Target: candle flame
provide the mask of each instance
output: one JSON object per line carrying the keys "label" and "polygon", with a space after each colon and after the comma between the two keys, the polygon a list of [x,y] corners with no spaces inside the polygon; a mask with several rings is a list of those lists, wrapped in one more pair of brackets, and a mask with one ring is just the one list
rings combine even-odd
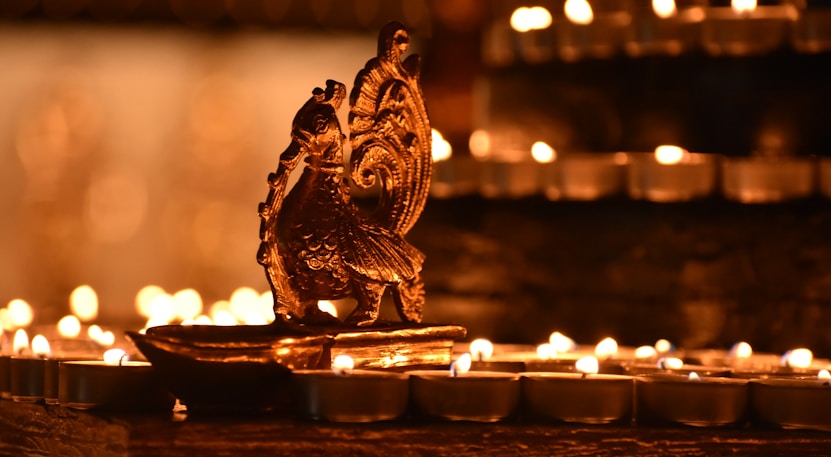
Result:
{"label": "candle flame", "polygon": [[138,291],[135,298],[135,304],[137,312],[142,316],[146,318],[152,317],[152,303],[155,298],[160,295],[167,295],[163,288],[155,285],[147,285]]}
{"label": "candle flame", "polygon": [[657,367],[661,369],[677,370],[683,368],[684,364],[680,358],[670,357],[661,357],[657,362]]}
{"label": "candle flame", "polygon": [[173,311],[181,320],[192,319],[202,313],[203,307],[202,299],[199,293],[195,290],[191,288],[180,290],[174,293],[171,298],[172,300]]}
{"label": "candle flame", "polygon": [[731,0],[731,7],[735,13],[740,14],[749,13],[755,10],[757,6],[757,0]]}
{"label": "candle flame", "polygon": [[337,355],[332,362],[332,369],[336,374],[341,375],[347,374],[351,373],[354,368],[355,364],[353,358],[345,354]]}
{"label": "candle flame", "polygon": [[[255,313],[260,313],[260,308],[262,301],[259,293],[252,288],[248,287],[240,287],[233,292],[230,298],[229,310],[233,315],[236,321],[241,322],[245,322],[248,317]],[[213,321],[217,321],[216,316]]]}
{"label": "candle flame", "polygon": [[87,336],[94,341],[98,341],[104,333],[102,328],[99,326],[95,324],[93,324],[88,328],[87,332]]}
{"label": "candle flame", "polygon": [[494,348],[493,344],[487,339],[480,338],[472,341],[469,347],[469,351],[473,359],[480,361],[484,361],[490,359],[493,354]]}
{"label": "candle flame", "polygon": [[573,352],[576,348],[576,343],[569,337],[555,330],[549,337],[549,342],[555,354]]}
{"label": "candle flame", "polygon": [[48,358],[51,354],[51,350],[50,345],[48,341],[44,335],[38,334],[33,337],[31,344],[33,354],[37,356],[43,358]]}
{"label": "candle flame", "polygon": [[337,318],[338,317],[338,313],[337,309],[335,305],[332,301],[328,300],[318,300],[318,309],[333,316]]}
{"label": "candle flame", "polygon": [[534,160],[540,163],[549,163],[555,161],[557,157],[557,153],[551,146],[546,143],[541,141],[537,141],[532,145],[531,149],[531,153]]}
{"label": "candle flame", "polygon": [[666,339],[659,339],[654,345],[656,352],[662,354],[673,352],[674,348],[672,343]]}
{"label": "candle flame", "polygon": [[742,359],[747,359],[751,357],[753,353],[753,349],[749,343],[742,341],[734,344],[731,348],[729,352],[730,356],[735,358]]}
{"label": "candle flame", "polygon": [[452,148],[450,144],[442,135],[439,131],[432,129],[432,158],[434,162],[437,162],[449,159],[452,155]]}
{"label": "candle flame", "polygon": [[649,359],[653,358],[657,356],[657,352],[654,346],[644,345],[636,348],[634,355],[636,359]]}
{"label": "candle flame", "polygon": [[25,352],[29,349],[29,340],[27,332],[23,329],[17,329],[14,335],[13,342],[13,353],[19,355],[23,354]]}
{"label": "candle flame", "polygon": [[80,320],[86,322],[92,321],[97,317],[99,304],[97,294],[91,286],[87,285],[82,285],[75,288],[70,295],[70,308],[73,314]]}
{"label": "candle flame", "polygon": [[104,362],[108,365],[122,365],[123,362],[129,360],[127,353],[123,350],[118,348],[114,348],[108,350],[104,352],[103,357]]}
{"label": "candle flame", "polygon": [[33,311],[30,305],[25,300],[19,299],[13,299],[7,304],[8,314],[8,318],[12,325],[12,326],[17,328],[29,326],[33,319]]}
{"label": "candle flame", "polygon": [[471,369],[472,358],[469,353],[465,353],[460,356],[454,361],[450,364],[450,370],[451,376],[455,377],[459,375],[467,373]]}
{"label": "candle flame", "polygon": [[688,161],[689,156],[689,152],[681,147],[672,145],[659,145],[654,152],[655,160],[659,163],[665,165],[673,165]]}
{"label": "candle flame", "polygon": [[588,356],[578,359],[575,363],[575,369],[579,372],[585,374],[597,374],[599,371],[599,363],[598,359],[594,356]]}
{"label": "candle flame", "polygon": [[675,16],[677,12],[676,5],[674,0],[652,0],[652,6],[653,10],[658,17],[665,19]]}
{"label": "candle flame", "polygon": [[74,338],[78,337],[81,331],[81,324],[79,319],[74,315],[69,314],[65,316],[58,321],[57,328],[58,332],[62,337],[69,338]]}
{"label": "candle flame", "polygon": [[691,381],[701,382],[701,377],[695,372],[693,371],[689,373],[688,378]]}
{"label": "candle flame", "polygon": [[589,25],[593,20],[593,12],[591,6],[587,0],[566,0],[564,7],[564,11],[568,19],[573,23],[581,25]]}
{"label": "candle flame", "polygon": [[538,359],[546,360],[551,359],[556,353],[550,343],[544,343],[537,346],[536,351]]}
{"label": "candle flame", "polygon": [[472,132],[469,138],[468,144],[471,155],[478,160],[483,160],[488,158],[491,153],[491,140],[490,135],[487,131],[479,129]]}
{"label": "candle flame", "polygon": [[552,17],[550,13],[545,7],[538,6],[532,7],[518,7],[512,14],[510,20],[510,24],[513,30],[522,33],[532,30],[543,30],[551,26],[552,22]]}
{"label": "candle flame", "polygon": [[610,337],[607,337],[602,340],[596,345],[595,350],[595,355],[599,358],[612,358],[617,354],[618,350],[618,346],[617,341]]}
{"label": "candle flame", "polygon": [[793,368],[806,368],[810,367],[813,361],[813,354],[808,348],[798,348],[786,352],[782,358],[783,365]]}
{"label": "candle flame", "polygon": [[817,379],[826,381],[831,380],[831,373],[829,373],[829,370],[825,369],[820,369],[817,375]]}

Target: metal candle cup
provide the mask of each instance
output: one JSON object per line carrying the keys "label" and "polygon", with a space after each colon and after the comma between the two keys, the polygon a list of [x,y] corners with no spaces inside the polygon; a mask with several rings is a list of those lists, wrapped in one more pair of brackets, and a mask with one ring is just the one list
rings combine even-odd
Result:
{"label": "metal candle cup", "polygon": [[705,427],[733,426],[742,424],[746,416],[748,401],[748,380],[708,377],[702,377],[698,380],[692,380],[686,375],[646,375],[635,377],[636,419],[639,423],[676,424]]}
{"label": "metal candle cup", "polygon": [[23,402],[30,402],[42,400],[44,395],[44,385],[46,360],[42,358],[30,356],[12,356],[10,362],[10,392],[13,400]]}
{"label": "metal candle cup", "polygon": [[11,399],[11,366],[10,368],[11,355],[0,355],[0,398]]}
{"label": "metal candle cup", "polygon": [[565,422],[596,424],[605,424],[617,422],[626,423],[631,421],[634,389],[632,376],[593,374],[532,372],[521,373],[522,395],[524,409],[530,416]]}
{"label": "metal candle cup", "polygon": [[64,361],[59,364],[59,387],[58,398],[61,405],[79,409],[88,409],[92,408],[114,410],[171,410],[175,400],[159,382],[151,364],[137,361],[124,361],[118,364],[109,364],[103,361]]}
{"label": "metal candle cup", "polygon": [[519,374],[503,372],[470,372],[453,376],[446,370],[421,370],[410,372],[410,386],[412,402],[419,412],[427,416],[442,419],[481,422],[495,422],[506,418],[514,413],[519,403],[520,391]]}
{"label": "metal candle cup", "polygon": [[400,417],[406,412],[409,398],[409,383],[407,374],[366,370],[352,370],[343,374],[328,370],[297,370],[292,373],[296,395],[296,410],[301,417],[312,419],[320,419],[335,422],[368,422],[390,420]]}
{"label": "metal candle cup", "polygon": [[714,155],[699,153],[687,153],[685,160],[677,163],[664,164],[657,161],[653,153],[629,153],[628,192],[631,198],[660,202],[685,201],[706,197],[712,194],[716,185],[716,159]]}
{"label": "metal candle cup", "polygon": [[755,422],[765,425],[773,425],[785,428],[815,429],[829,431],[831,427],[831,382],[814,378],[810,379],[772,379],[754,379],[749,381],[751,418]]}

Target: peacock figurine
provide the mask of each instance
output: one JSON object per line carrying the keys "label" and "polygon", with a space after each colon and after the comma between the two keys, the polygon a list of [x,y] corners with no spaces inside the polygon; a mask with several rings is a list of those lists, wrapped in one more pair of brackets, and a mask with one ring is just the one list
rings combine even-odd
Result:
{"label": "peacock figurine", "polygon": [[[336,114],[346,96],[346,86],[330,79],[323,90],[317,87],[293,119],[290,144],[280,156],[278,169],[268,176],[269,191],[266,200],[259,207],[261,242],[257,261],[264,267],[274,298],[276,322],[315,325],[341,324],[336,319],[318,309],[318,300],[352,297],[358,304],[344,322],[350,326],[367,327],[377,322],[382,296],[389,288],[399,317],[405,322],[421,323],[425,289],[420,274],[425,255],[405,240],[405,236],[420,216],[428,195],[432,167],[430,126],[419,82],[419,58],[415,54],[401,60],[409,45],[409,34],[402,24],[393,22],[380,31],[377,57],[370,59],[358,74],[349,97],[350,108],[349,119],[351,154],[349,176],[345,173],[344,154],[345,138]],[[357,188],[368,189],[379,184],[381,194],[373,211],[367,214],[360,212],[350,195],[349,177]],[[305,166],[296,184],[287,191],[289,176],[302,160]]]}

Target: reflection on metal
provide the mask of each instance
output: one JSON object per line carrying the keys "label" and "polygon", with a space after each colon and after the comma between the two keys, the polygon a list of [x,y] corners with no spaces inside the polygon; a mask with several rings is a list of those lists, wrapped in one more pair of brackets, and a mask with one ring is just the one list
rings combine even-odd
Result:
{"label": "reflection on metal", "polygon": [[[419,83],[419,57],[412,55],[402,62],[401,57],[409,46],[409,34],[400,23],[390,23],[380,32],[377,57],[370,60],[357,76],[350,97],[351,176],[357,188],[368,189],[378,183],[382,191],[378,206],[370,216],[362,215],[351,200],[348,182],[344,174],[343,147],[345,139],[335,112],[346,97],[346,86],[330,79],[324,89],[316,88],[308,101],[298,112],[293,122],[291,143],[281,156],[277,171],[268,176],[270,189],[266,201],[258,207],[261,219],[259,263],[264,266],[274,295],[277,321],[325,325],[340,324],[330,314],[320,312],[317,300],[353,297],[358,305],[346,319],[346,324],[368,327],[377,321],[382,295],[390,287],[397,310],[404,322],[421,322],[424,291],[420,273],[425,256],[403,238],[421,214],[428,194],[432,167],[431,150],[431,131]],[[306,166],[298,183],[285,194],[289,175],[305,157]]]}

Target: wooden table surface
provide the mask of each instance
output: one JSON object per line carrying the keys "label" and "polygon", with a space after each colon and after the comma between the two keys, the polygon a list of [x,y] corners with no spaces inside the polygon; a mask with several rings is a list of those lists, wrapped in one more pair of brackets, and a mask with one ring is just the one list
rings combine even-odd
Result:
{"label": "wooden table surface", "polygon": [[514,422],[490,424],[437,422],[413,420],[365,424],[338,424],[302,421],[273,415],[227,415],[199,416],[167,413],[149,414],[114,414],[78,411],[58,406],[0,400],[0,456],[50,456],[73,457],[157,456],[162,457],[325,455],[374,456],[550,456],[557,455],[580,456],[718,456],[722,455],[801,456],[831,455],[831,433],[805,430],[709,429],[679,427],[599,426],[594,427]]}

